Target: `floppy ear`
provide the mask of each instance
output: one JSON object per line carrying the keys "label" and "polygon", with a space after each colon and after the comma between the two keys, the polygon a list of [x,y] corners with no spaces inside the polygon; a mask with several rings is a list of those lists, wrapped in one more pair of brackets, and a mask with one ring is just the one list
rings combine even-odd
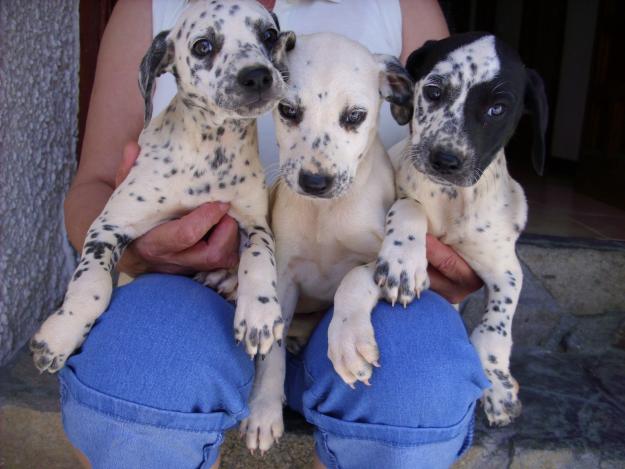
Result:
{"label": "floppy ear", "polygon": [[269,12],[273,19],[277,30],[280,31],[280,25],[279,20],[276,14],[272,11],[270,12]]}
{"label": "floppy ear", "polygon": [[410,76],[396,57],[382,54],[375,54],[375,57],[381,69],[380,78],[380,86],[379,91],[381,96],[387,101],[391,102],[391,112],[396,121],[402,126],[410,122],[413,112],[413,95],[414,85]]}
{"label": "floppy ear", "polygon": [[406,65],[406,69],[416,83],[423,75],[423,67],[425,63],[425,59],[432,48],[438,41],[428,40],[419,48],[413,51],[408,57]]}
{"label": "floppy ear", "polygon": [[153,40],[152,44],[143,58],[140,67],[139,88],[145,103],[144,116],[144,128],[147,127],[152,115],[152,94],[156,77],[168,71],[168,67],[172,64],[174,56],[174,50],[173,42],[167,38],[169,31],[161,31]]}
{"label": "floppy ear", "polygon": [[291,31],[284,32],[279,32],[278,38],[271,51],[271,60],[277,70],[281,72],[285,82],[288,81],[288,69],[286,65],[286,58],[287,52],[291,50],[295,47],[296,39],[295,33]]}
{"label": "floppy ear", "polygon": [[548,120],[548,104],[543,81],[536,71],[526,68],[525,108],[532,114],[533,120],[533,131],[532,160],[535,171],[542,176],[544,169],[546,148],[545,147],[545,137]]}

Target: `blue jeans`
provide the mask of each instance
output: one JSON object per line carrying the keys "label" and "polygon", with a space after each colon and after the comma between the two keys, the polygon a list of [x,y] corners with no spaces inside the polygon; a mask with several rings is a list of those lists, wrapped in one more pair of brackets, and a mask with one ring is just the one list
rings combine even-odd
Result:
{"label": "blue jeans", "polygon": [[[224,433],[248,415],[247,400],[253,383],[254,366],[241,347],[235,347],[232,330],[233,306],[210,290],[185,277],[150,274],[116,290],[110,306],[92,330],[80,351],[70,358],[60,375],[63,424],[69,440],[87,456],[94,468],[208,468],[216,461]],[[285,389],[289,406],[302,413],[316,428],[315,441],[318,456],[330,468],[447,468],[471,443],[475,403],[488,383],[456,310],[437,295],[428,291],[406,310],[379,303],[372,316],[381,355],[381,368],[375,369],[370,388],[360,384],[353,391],[338,377],[327,357],[327,330],[332,314],[330,310],[316,329],[305,349],[297,356],[288,356]]]}

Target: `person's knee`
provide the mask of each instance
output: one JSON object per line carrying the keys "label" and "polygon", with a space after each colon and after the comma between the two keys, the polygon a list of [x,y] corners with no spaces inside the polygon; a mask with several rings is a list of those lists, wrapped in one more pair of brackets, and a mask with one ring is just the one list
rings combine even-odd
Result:
{"label": "person's knee", "polygon": [[469,340],[461,319],[455,309],[441,297],[431,292],[426,292],[407,308],[393,307],[383,302],[379,303],[372,315],[373,326],[380,351],[380,369],[375,367],[369,388],[359,382],[353,391],[336,374],[326,357],[328,317],[313,336],[307,350],[306,363],[308,370],[310,392],[306,397],[307,405],[350,422],[364,422],[403,427],[447,427],[460,422],[488,383],[483,374],[479,360]]}
{"label": "person's knee", "polygon": [[233,307],[214,292],[185,277],[165,275],[146,275],[115,291],[108,310],[95,325],[79,352],[68,360],[68,367],[82,383],[98,391],[120,398],[161,409],[185,412],[209,412],[218,407],[232,413],[243,412],[253,378],[253,366],[241,348],[236,347],[232,335]]}

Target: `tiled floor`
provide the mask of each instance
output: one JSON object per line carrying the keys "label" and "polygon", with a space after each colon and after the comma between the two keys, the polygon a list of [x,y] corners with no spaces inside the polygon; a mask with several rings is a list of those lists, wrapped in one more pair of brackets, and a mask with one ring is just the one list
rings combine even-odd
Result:
{"label": "tiled floor", "polygon": [[625,240],[625,211],[611,206],[574,191],[571,185],[560,182],[546,182],[542,184],[524,185],[529,204],[529,218],[526,233],[600,239]]}
{"label": "tiled floor", "polygon": [[534,173],[522,169],[516,168],[510,172],[513,176],[524,188],[529,204],[529,218],[525,233],[607,240],[620,240],[625,241],[625,210],[607,204],[575,191],[572,180],[562,177],[538,177]]}

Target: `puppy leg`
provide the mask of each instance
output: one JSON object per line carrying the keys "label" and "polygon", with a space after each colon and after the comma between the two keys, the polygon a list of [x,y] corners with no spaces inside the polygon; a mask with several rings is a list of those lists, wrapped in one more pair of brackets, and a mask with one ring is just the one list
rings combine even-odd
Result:
{"label": "puppy leg", "polygon": [[163,215],[161,206],[158,212],[148,205],[129,200],[125,197],[112,196],[101,215],[94,221],[87,234],[79,264],[71,280],[62,306],[45,321],[30,342],[30,348],[33,353],[35,364],[40,371],[54,372],[60,369],[73,351],[81,345],[96,320],[108,306],[112,291],[112,280],[111,275],[126,246],[133,240],[157,224]]}
{"label": "puppy leg", "polygon": [[232,206],[231,215],[238,221],[244,240],[238,271],[238,293],[234,324],[234,336],[236,341],[245,343],[247,353],[253,358],[256,354],[264,355],[268,353],[274,341],[283,338],[284,325],[276,289],[276,268],[274,252],[275,240],[266,220],[267,200],[258,197],[254,200],[236,201],[242,205]]}
{"label": "puppy leg", "polygon": [[427,224],[427,217],[421,205],[413,199],[403,198],[395,202],[387,214],[386,221],[385,236],[375,269],[375,281],[381,288],[384,297],[394,305],[397,300],[405,306],[413,300],[415,296],[420,297],[420,292],[429,288],[429,278],[427,274],[426,242]]}
{"label": "puppy leg", "polygon": [[[263,454],[282,436],[284,429],[282,409],[284,398],[285,362],[285,348],[281,346],[271,348],[264,360],[256,360],[256,372],[253,389],[249,401],[250,415],[240,424],[240,433],[246,437],[246,444],[252,453],[258,448]],[[290,323],[297,303],[298,293],[296,286],[287,278],[282,275],[279,290],[280,303],[284,312],[286,331]]]}
{"label": "puppy leg", "polygon": [[486,374],[492,385],[484,394],[482,400],[487,417],[491,425],[507,425],[521,413],[521,403],[518,398],[519,383],[510,375],[509,362],[512,345],[511,327],[522,285],[522,271],[513,249],[507,256],[498,257],[494,264],[492,258],[488,266],[482,262],[468,261],[485,283],[488,291],[486,311],[480,323],[471,335],[471,340],[477,351]]}
{"label": "puppy leg", "polygon": [[372,366],[378,366],[379,352],[371,320],[371,313],[379,298],[380,294],[379,287],[373,282],[374,263],[353,268],[341,281],[334,298],[334,314],[328,330],[328,356],[336,371],[347,384],[354,388],[355,381],[361,381],[368,385],[372,372]]}

